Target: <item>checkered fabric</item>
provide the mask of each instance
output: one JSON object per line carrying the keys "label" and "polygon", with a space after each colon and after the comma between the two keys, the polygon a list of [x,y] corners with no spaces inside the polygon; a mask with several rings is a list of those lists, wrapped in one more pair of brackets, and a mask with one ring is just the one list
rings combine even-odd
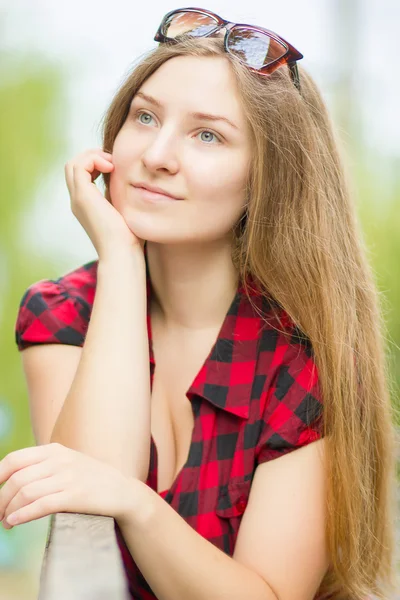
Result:
{"label": "checkered fabric", "polygon": [[[160,494],[196,532],[232,557],[242,516],[245,510],[255,470],[258,464],[272,460],[318,439],[323,435],[323,410],[317,370],[310,343],[293,324],[286,313],[256,288],[253,281],[251,296],[257,310],[252,307],[240,283],[223,322],[218,337],[187,392],[187,399],[191,402],[195,422],[187,461],[170,488]],[[57,343],[83,346],[95,294],[98,261],[92,261],[55,280],[42,280],[29,287],[22,299],[16,323],[16,341],[20,351],[34,344]],[[130,554],[117,523],[115,528],[132,598],[143,600],[156,600],[155,596]],[[151,436],[151,456],[147,485],[157,492],[157,449]],[[152,387],[155,366],[149,310],[147,316],[151,382]],[[147,296],[149,308],[152,288],[147,267]],[[289,336],[283,336],[282,325]],[[256,313],[261,312],[267,323]]]}

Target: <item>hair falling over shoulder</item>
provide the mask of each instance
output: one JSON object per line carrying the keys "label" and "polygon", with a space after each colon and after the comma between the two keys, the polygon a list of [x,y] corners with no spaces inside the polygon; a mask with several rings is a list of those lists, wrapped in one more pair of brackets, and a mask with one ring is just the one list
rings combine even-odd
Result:
{"label": "hair falling over shoulder", "polygon": [[[246,212],[234,231],[232,258],[245,285],[249,274],[268,298],[274,299],[311,344],[324,402],[323,431],[326,439],[327,501],[326,537],[331,559],[331,567],[321,583],[319,594],[321,598],[361,600],[371,593],[385,600],[396,590],[394,523],[396,500],[396,440],[383,307],[369,262],[348,179],[330,117],[317,86],[305,69],[299,66],[302,94],[293,86],[287,67],[278,69],[268,77],[258,77],[225,50],[219,38],[186,39],[173,45],[162,44],[140,59],[121,85],[104,117],[103,128],[104,151],[111,152],[116,135],[126,119],[132,97],[148,77],[167,60],[182,55],[201,57],[224,56],[233,71],[253,141],[254,154],[248,179]],[[108,193],[108,177],[105,173],[106,197]]]}

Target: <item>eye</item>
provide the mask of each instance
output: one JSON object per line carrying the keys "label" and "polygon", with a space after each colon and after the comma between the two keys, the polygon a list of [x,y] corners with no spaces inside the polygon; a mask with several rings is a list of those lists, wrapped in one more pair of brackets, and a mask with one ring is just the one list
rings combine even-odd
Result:
{"label": "eye", "polygon": [[[137,111],[135,115],[138,118],[140,118],[140,116],[145,115],[151,118],[153,118],[148,112],[144,111]],[[145,125],[148,124],[148,120],[146,123],[142,121],[140,121],[140,123]]]}
{"label": "eye", "polygon": [[[199,135],[205,133],[209,134],[214,137],[217,141],[216,143],[222,143],[222,139],[213,132],[209,130],[203,130],[196,135]],[[148,117],[153,118],[151,114],[146,111],[140,110],[135,112],[135,116],[138,120],[143,115]],[[145,122],[141,121],[139,121],[141,124],[145,125],[149,124],[149,121]],[[207,142],[208,145],[211,145],[208,141]]]}
{"label": "eye", "polygon": [[222,140],[213,132],[208,130],[204,130],[200,132],[199,133],[198,135],[205,133],[209,134],[214,137],[217,141],[217,143],[222,143]]}

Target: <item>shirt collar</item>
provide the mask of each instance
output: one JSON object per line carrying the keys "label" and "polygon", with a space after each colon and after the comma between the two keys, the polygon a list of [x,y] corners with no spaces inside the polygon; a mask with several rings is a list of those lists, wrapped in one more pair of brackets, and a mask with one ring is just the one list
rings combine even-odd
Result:
{"label": "shirt collar", "polygon": [[[249,408],[254,381],[258,355],[259,334],[264,323],[257,312],[264,312],[265,308],[262,295],[256,287],[253,279],[249,277],[248,281],[251,286],[249,292],[257,311],[251,305],[245,293],[243,284],[239,282],[235,296],[226,315],[215,343],[209,354],[187,392],[190,401],[194,395],[199,396],[208,401],[218,408],[245,419],[249,419]],[[149,310],[152,291],[152,287],[148,269],[146,247],[145,247],[147,299],[147,322],[149,345],[149,355],[152,371],[155,365],[152,340],[150,315]]]}

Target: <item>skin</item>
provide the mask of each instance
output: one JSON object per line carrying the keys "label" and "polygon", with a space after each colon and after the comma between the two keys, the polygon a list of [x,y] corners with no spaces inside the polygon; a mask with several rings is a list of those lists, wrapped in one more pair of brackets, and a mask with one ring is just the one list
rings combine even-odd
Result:
{"label": "skin", "polygon": [[[117,469],[89,456],[57,443],[51,443],[34,447],[24,448],[8,454],[0,463],[0,484],[4,484],[0,494],[0,518],[5,529],[10,529],[15,525],[28,522],[58,512],[76,512],[88,514],[111,516],[122,524],[131,509],[129,502],[132,498],[134,480],[125,476]],[[9,517],[14,514],[15,521],[8,521]]]}
{"label": "skin", "polygon": [[[106,264],[143,250],[143,240],[147,240],[149,267],[155,293],[152,314],[164,328],[181,336],[204,333],[220,326],[237,288],[237,275],[231,260],[232,228],[242,215],[246,205],[245,190],[251,159],[251,139],[232,73],[225,58],[175,57],[164,64],[144,83],[140,91],[157,99],[163,104],[161,109],[137,97],[133,100],[131,112],[117,137],[111,154],[95,149],[81,153],[65,165],[66,180],[71,199],[71,209],[86,231],[98,253],[100,262]],[[0,518],[8,529],[7,518],[16,511],[18,519],[11,525],[23,523],[59,512],[76,512],[112,516],[122,524],[133,507],[123,499],[132,496],[134,481],[107,464],[57,443],[51,443],[11,452],[0,461]],[[168,203],[148,204],[131,184],[140,181],[158,186],[183,200]],[[113,204],[107,202],[93,183],[101,172],[110,172],[110,196]],[[237,126],[232,127],[222,121],[195,120],[187,114],[194,111],[222,115]],[[146,113],[146,117],[134,114],[139,109]],[[106,496],[98,490],[110,490]]]}
{"label": "skin", "polygon": [[[146,82],[143,88],[163,102],[164,112],[154,111],[155,121],[147,119],[145,126],[129,120],[120,132],[112,155],[96,150],[85,152],[66,165],[66,173],[72,209],[97,249],[104,287],[102,309],[113,308],[115,285],[124,308],[121,319],[114,318],[114,329],[134,330],[125,322],[145,284],[142,241],[149,240],[149,266],[163,320],[177,331],[181,349],[184,330],[190,333],[220,324],[236,286],[236,277],[230,259],[230,229],[243,211],[245,200],[243,190],[250,158],[250,144],[229,70],[222,59],[179,57],[170,60]],[[319,452],[324,451],[326,440],[322,439],[279,458],[257,465],[232,558],[199,534],[156,492],[136,477],[125,476],[119,469],[58,443],[51,443],[10,453],[0,463],[0,518],[7,520],[11,513],[16,513],[18,525],[59,511],[106,515],[116,518],[132,556],[157,597],[167,600],[212,598],[223,599],[307,600],[314,597],[330,562],[326,539],[325,465]],[[208,124],[188,121],[187,112],[194,110],[223,113],[239,124],[235,137],[227,130],[225,146],[214,145],[207,133],[200,141],[198,135]],[[161,205],[146,204],[129,183],[140,179],[182,196],[183,200]],[[93,182],[100,172],[110,172],[113,205],[104,198]],[[186,346],[191,349],[198,344],[192,334]]]}
{"label": "skin", "polygon": [[[251,138],[229,64],[224,57],[183,57],[170,58],[138,90],[157,99],[163,104],[160,109],[136,95],[132,102],[130,112],[114,143],[113,158],[114,169],[110,176],[110,193],[113,204],[134,234],[147,241],[148,260],[155,296],[152,311],[167,329],[190,333],[218,326],[232,301],[237,285],[237,276],[230,257],[232,239],[231,230],[243,213],[246,202],[244,190],[251,162]],[[141,181],[158,186],[183,200],[175,202],[154,204],[143,202],[140,193],[129,184]],[[236,125],[236,129],[222,121],[193,120],[188,113],[198,111],[224,116]]]}

